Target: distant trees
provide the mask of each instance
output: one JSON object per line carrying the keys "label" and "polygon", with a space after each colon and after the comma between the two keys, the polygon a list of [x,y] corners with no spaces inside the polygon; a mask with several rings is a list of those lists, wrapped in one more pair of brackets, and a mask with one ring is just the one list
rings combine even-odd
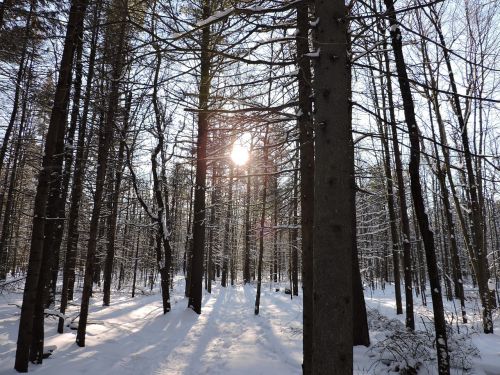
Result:
{"label": "distant trees", "polygon": [[[104,306],[112,305],[114,290],[134,296],[160,288],[164,314],[172,309],[171,291],[183,273],[188,307],[202,314],[203,282],[209,294],[218,283],[227,288],[239,283],[256,287],[255,314],[266,308],[262,298],[265,282],[304,299],[304,374],[352,372],[352,345],[369,344],[362,288],[394,287],[396,313],[405,313],[406,327],[415,330],[414,299],[420,297],[425,305],[431,292],[441,373],[448,373],[445,320],[441,292],[460,301],[462,322],[467,320],[466,301],[476,292],[482,307],[484,332],[493,333],[492,315],[496,305],[500,242],[499,234],[497,105],[498,40],[494,33],[498,4],[471,0],[463,3],[370,1],[292,2],[251,0],[237,3],[215,0],[189,2],[104,0],[40,1],[2,1],[0,8],[0,98],[0,284],[12,277],[26,277],[15,369],[26,372],[29,360],[42,362],[45,308],[60,309],[58,332],[62,333],[70,315],[79,313],[77,343],[84,347],[91,296],[97,293]],[[235,143],[250,152],[249,161],[240,165],[230,158]],[[69,303],[81,294],[80,310]]]}

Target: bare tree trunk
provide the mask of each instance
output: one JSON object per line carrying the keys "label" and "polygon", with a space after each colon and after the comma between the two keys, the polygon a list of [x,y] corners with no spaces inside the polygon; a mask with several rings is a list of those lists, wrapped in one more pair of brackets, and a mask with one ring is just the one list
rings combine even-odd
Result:
{"label": "bare tree trunk", "polygon": [[[7,198],[5,204],[4,216],[1,235],[0,238],[0,280],[5,280],[8,270],[7,260],[8,254],[8,244],[11,233],[13,227],[11,222],[11,218],[13,214],[14,206],[14,192],[19,176],[17,174],[22,143],[22,139],[26,118],[27,97],[23,97],[22,114],[17,136],[12,157],[13,163],[10,174],[10,179],[7,191]],[[29,81],[25,91],[28,92],[30,84]]]}
{"label": "bare tree trunk", "polygon": [[[3,140],[0,149],[0,173],[2,172],[6,153],[11,134],[16,120],[19,107],[19,99],[21,94],[22,86],[21,84],[26,67],[26,58],[28,51],[28,44],[30,40],[31,28],[31,20],[35,10],[36,2],[35,0],[30,0],[30,8],[26,20],[23,47],[19,63],[19,66],[16,78],[13,102],[13,106],[8,125],[3,136]],[[2,25],[3,13],[6,5],[10,6],[10,1],[4,1],[1,8],[0,15],[0,29]],[[1,203],[3,200],[3,196],[2,198]]]}
{"label": "bare tree trunk", "polygon": [[[137,278],[138,260],[140,241],[140,232],[138,232],[137,235],[136,246],[134,260],[133,280],[132,287],[132,293],[131,297],[134,298],[135,296],[136,282]],[[141,217],[139,213],[139,222],[141,221]]]}
{"label": "bare tree trunk", "polygon": [[269,153],[268,146],[268,139],[269,125],[266,125],[265,135],[263,141],[263,160],[262,162],[264,167],[263,176],[262,201],[262,207],[260,220],[259,241],[259,250],[257,270],[257,287],[254,314],[257,315],[259,314],[260,306],[261,288],[262,278],[262,269],[264,246],[264,232],[265,222],[267,194],[267,186],[268,180],[267,171],[268,157]]}
{"label": "bare tree trunk", "polygon": [[[442,121],[440,115],[436,92],[432,94],[426,90],[426,94],[429,101],[429,114],[431,121],[432,138],[434,142],[434,151],[436,159],[436,175],[440,186],[441,198],[443,205],[444,216],[446,221],[448,236],[448,240],[450,244],[452,259],[452,270],[454,285],[455,296],[460,299],[462,317],[463,323],[467,323],[467,317],[465,307],[465,300],[463,284],[463,279],[456,236],[456,228],[452,213],[448,188],[446,184],[447,168],[445,155],[445,166],[442,166],[438,150],[432,112],[432,108],[436,109],[437,122]],[[422,41],[422,48],[424,56],[424,60],[429,64],[425,65],[430,67],[426,45]],[[436,87],[436,82],[431,70],[429,75],[431,82],[431,87]],[[456,190],[453,186],[452,193]],[[453,185],[453,181],[449,184]],[[441,123],[440,127],[444,126]],[[427,74],[426,79],[427,82]]]}
{"label": "bare tree trunk", "polygon": [[[87,82],[83,107],[82,116],[79,126],[77,148],[75,159],[75,165],[73,175],[73,182],[71,192],[71,199],[69,213],[65,262],[63,272],[63,282],[61,296],[60,311],[64,316],[68,301],[73,299],[73,294],[75,277],[76,259],[76,255],[78,239],[78,221],[81,197],[83,190],[83,181],[86,158],[85,148],[89,106],[94,74],[94,68],[96,53],[98,30],[97,20],[100,8],[96,5],[94,9],[92,38],[89,59],[89,65],[87,75]],[[58,333],[63,333],[64,328],[64,319],[60,318],[58,324]]]}
{"label": "bare tree trunk", "polygon": [[[210,90],[210,69],[211,59],[209,50],[210,38],[210,27],[203,28],[201,42],[201,65],[199,95],[198,131],[197,144],[196,177],[194,197],[193,243],[193,247],[191,265],[191,278],[190,285],[189,302],[188,306],[193,309],[196,313],[201,314],[203,270],[205,239],[205,221],[206,217],[205,208],[207,161],[207,151],[208,131],[209,123],[208,102]],[[210,15],[210,0],[203,0],[203,19],[207,19]]]}
{"label": "bare tree trunk", "polygon": [[292,214],[291,223],[293,227],[291,230],[291,245],[292,257],[291,261],[292,291],[293,295],[298,296],[298,245],[299,247],[298,238],[298,193],[298,174],[299,160],[297,154],[296,166],[293,177],[293,188],[292,192],[293,196],[291,200],[292,208]]}
{"label": "bare tree trunk", "polygon": [[437,353],[439,374],[450,374],[450,368],[447,341],[447,336],[443,305],[436,258],[433,233],[430,229],[429,222],[424,203],[420,178],[420,147],[419,134],[415,116],[414,105],[403,55],[402,37],[395,13],[393,0],[385,0],[391,31],[391,41],[394,53],[400,89],[403,101],[405,117],[410,138],[410,162],[409,169],[412,195],[414,207],[425,249],[433,306]]}
{"label": "bare tree trunk", "polygon": [[[371,69],[371,78],[373,89],[373,97],[376,105],[377,121],[383,152],[383,159],[384,167],[387,204],[389,214],[391,241],[392,239],[392,256],[394,284],[395,288],[396,310],[398,315],[403,313],[401,294],[400,260],[399,253],[399,237],[396,222],[396,217],[393,178],[391,168],[391,162],[388,138],[388,131],[384,131],[384,127],[381,120],[382,118],[387,125],[386,97],[385,93],[382,89],[382,100],[383,116],[380,116],[380,106],[373,71]],[[382,71],[382,63],[379,59],[379,67]],[[382,75],[380,79],[382,82]]]}
{"label": "bare tree trunk", "polygon": [[76,342],[78,346],[85,347],[85,339],[89,305],[89,300],[91,296],[98,231],[106,177],[109,152],[113,141],[115,120],[116,113],[118,105],[124,60],[126,18],[127,0],[125,3],[119,5],[119,20],[121,21],[117,48],[114,58],[112,69],[112,77],[106,121],[103,129],[100,129],[97,162],[97,170],[96,183],[94,195],[94,204],[90,224],[85,273],[81,304],[79,323],[77,333]]}
{"label": "bare tree trunk", "polygon": [[57,219],[53,223],[53,233],[48,233],[53,239],[48,250],[54,255],[51,264],[51,277],[49,281],[49,297],[46,303],[47,307],[55,303],[56,285],[59,272],[59,258],[61,245],[63,237],[66,214],[66,203],[70,181],[72,164],[73,164],[73,151],[74,137],[77,125],[79,112],[81,93],[83,62],[82,64],[83,46],[83,26],[82,24],[77,40],[76,52],[74,89],[73,100],[70,123],[66,136],[66,142],[64,146],[64,170],[61,177],[61,184],[60,193],[57,199],[57,211],[56,215]]}
{"label": "bare tree trunk", "polygon": [[351,85],[347,53],[349,45],[345,4],[343,0],[326,1],[316,0],[315,10],[318,21],[316,28],[317,44],[318,48],[315,60],[315,70],[314,89],[316,134],[315,138],[314,211],[314,232],[313,283],[314,287],[312,369],[312,374],[351,374],[353,370],[353,325],[352,321],[353,307],[353,280],[352,276],[353,238],[353,209],[352,198],[354,193],[353,174],[354,153],[351,135],[350,106]]}
{"label": "bare tree trunk", "polygon": [[389,58],[388,53],[386,48],[384,48],[384,54],[386,73],[387,90],[392,138],[394,157],[396,167],[396,171],[399,199],[401,226],[403,241],[403,255],[405,294],[406,318],[406,327],[415,330],[413,300],[412,275],[411,243],[410,242],[410,227],[408,215],[408,209],[406,199],[406,192],[403,175],[403,168],[399,146],[393,98],[392,82],[390,74]]}
{"label": "bare tree trunk", "polygon": [[480,200],[478,192],[478,182],[474,170],[468,135],[467,125],[464,119],[450,58],[438,16],[435,8],[431,6],[431,11],[435,17],[431,19],[436,29],[442,48],[448,72],[452,94],[453,103],[456,113],[461,135],[463,151],[466,166],[472,214],[471,231],[472,246],[474,254],[477,259],[477,271],[476,275],[478,282],[479,291],[483,308],[483,329],[484,333],[493,333],[493,324],[491,306],[490,294],[488,286],[489,271],[485,244],[484,231],[484,222],[483,211],[480,205]]}
{"label": "bare tree trunk", "polygon": [[214,234],[216,225],[216,208],[218,201],[218,188],[216,187],[217,181],[216,163],[214,162],[212,172],[212,187],[211,198],[210,221],[209,242],[208,251],[208,255],[206,275],[206,288],[209,294],[212,289],[213,269],[213,260],[214,238]]}
{"label": "bare tree trunk", "polygon": [[250,211],[251,189],[251,179],[250,175],[251,173],[250,164],[247,167],[247,180],[246,184],[245,205],[245,245],[244,249],[243,270],[243,278],[244,284],[251,283],[250,266],[250,232],[251,228],[250,217]]}
{"label": "bare tree trunk", "polygon": [[118,210],[121,183],[123,171],[123,167],[125,148],[128,126],[128,119],[131,105],[132,95],[130,91],[126,103],[125,110],[125,114],[121,133],[119,149],[115,169],[114,184],[111,196],[111,203],[112,207],[110,215],[110,221],[107,230],[107,249],[104,270],[103,303],[104,306],[109,306],[110,302],[112,272],[115,253],[115,245]]}
{"label": "bare tree trunk", "polygon": [[223,261],[221,281],[221,287],[227,287],[228,269],[229,260],[231,252],[231,237],[230,233],[231,229],[232,211],[233,187],[233,173],[234,175],[233,167],[234,169],[232,162],[229,168],[228,200],[228,204],[226,214],[224,232],[223,256]]}
{"label": "bare tree trunk", "polygon": [[[270,268],[272,269],[272,278],[275,283],[278,282],[278,251],[279,247],[278,240],[278,225],[279,221],[278,216],[278,206],[279,202],[278,193],[278,180],[277,176],[274,176],[274,188],[273,186],[274,194],[274,201],[273,224],[273,247],[272,264]],[[298,184],[298,179],[295,179],[294,183],[297,188]],[[274,170],[277,175],[277,167],[275,164]],[[296,194],[295,202],[297,202],[298,198]],[[297,287],[297,294],[298,292],[298,285]],[[297,162],[298,165],[298,159]]]}
{"label": "bare tree trunk", "polygon": [[61,165],[54,164],[58,161],[54,157],[57,151],[56,146],[64,136],[65,126],[71,81],[71,76],[75,44],[78,33],[79,26],[83,21],[87,4],[87,0],[73,0],[71,4],[62,58],[60,64],[60,71],[54,99],[54,103],[47,133],[41,169],[39,176],[34,205],[34,213],[28,273],[25,285],[17,345],[15,369],[20,372],[27,372],[28,367],[29,351],[32,339],[32,330],[35,317],[35,308],[40,272],[42,263],[43,253],[45,219],[48,202],[50,174],[61,169]]}
{"label": "bare tree trunk", "polygon": [[312,375],[313,319],[313,229],[314,207],[314,142],[311,97],[312,93],[311,86],[312,79],[310,62],[307,56],[309,52],[309,7],[307,2],[302,2],[297,7],[297,31],[296,40],[299,71],[298,79],[299,111],[298,121],[300,150],[300,187],[302,266],[303,304],[303,375]]}

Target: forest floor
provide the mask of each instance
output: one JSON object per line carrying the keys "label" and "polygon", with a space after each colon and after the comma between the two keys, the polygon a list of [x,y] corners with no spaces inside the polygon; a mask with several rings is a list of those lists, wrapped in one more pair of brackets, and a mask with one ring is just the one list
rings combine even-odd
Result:
{"label": "forest floor", "polygon": [[[57,346],[52,355],[41,365],[30,365],[30,372],[53,375],[66,374],[172,375],[225,374],[250,375],[267,374],[278,375],[301,374],[302,340],[302,297],[294,298],[284,294],[284,284],[278,293],[267,284],[263,287],[260,315],[254,316],[255,287],[251,286],[222,288],[215,286],[212,294],[204,293],[203,314],[199,315],[186,308],[187,302],[183,295],[184,280],[177,277],[171,298],[173,311],[163,316],[159,291],[151,295],[140,293],[133,299],[125,291],[113,294],[111,306],[105,308],[101,304],[102,296],[98,291],[92,300],[85,348],[79,348],[75,343],[75,331],[67,327],[62,335],[56,333],[57,317],[46,318],[46,346]],[[403,329],[404,315],[396,316],[393,292],[388,284],[386,290],[365,291],[372,344],[370,348],[354,347],[354,374],[400,374],[404,368],[419,367],[418,374],[435,374],[435,361],[432,339],[432,312],[416,298],[416,334],[410,334]],[[453,330],[450,341],[453,374],[500,375],[500,335],[485,335],[480,333],[479,309],[472,299],[468,308],[470,324],[457,324],[453,303],[445,303]],[[22,293],[10,290],[0,294],[0,375],[15,374],[13,366]],[[79,307],[77,299],[69,309],[66,317],[76,319]],[[495,328],[500,332],[500,319],[496,315]]]}

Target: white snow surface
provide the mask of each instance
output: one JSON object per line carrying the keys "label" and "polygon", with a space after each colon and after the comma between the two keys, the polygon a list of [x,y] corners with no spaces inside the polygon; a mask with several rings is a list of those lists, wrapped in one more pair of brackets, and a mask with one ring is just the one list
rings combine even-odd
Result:
{"label": "white snow surface", "polygon": [[[301,374],[302,349],[301,336],[302,309],[301,298],[290,300],[290,295],[262,290],[260,316],[254,316],[255,290],[253,286],[239,286],[224,288],[215,285],[211,294],[204,293],[201,316],[187,308],[187,300],[183,295],[184,280],[176,279],[174,292],[171,296],[172,310],[167,315],[162,314],[161,294],[145,295],[139,294],[133,299],[128,295],[113,294],[110,307],[102,307],[102,293],[96,293],[92,299],[85,348],[80,348],[75,343],[76,331],[65,328],[65,334],[56,334],[57,319],[46,318],[46,336],[45,345],[57,345],[54,353],[40,365],[29,364],[29,372],[51,375],[74,374],[165,375],[194,374]],[[10,303],[21,303],[23,294],[5,293],[0,295],[0,374],[18,374],[13,369],[20,309]],[[76,316],[80,306],[71,305],[66,313],[68,317]]]}
{"label": "white snow surface", "polygon": [[[213,287],[212,294],[204,292],[202,314],[198,315],[187,307],[187,300],[184,296],[184,279],[176,277],[171,297],[172,309],[167,315],[162,314],[161,295],[156,288],[151,295],[138,292],[132,300],[128,289],[113,293],[110,307],[102,307],[102,295],[98,289],[92,298],[85,348],[79,348],[75,343],[75,331],[65,327],[65,334],[56,334],[57,318],[49,315],[45,321],[45,346],[57,346],[52,355],[40,365],[30,364],[29,373],[57,375],[67,374],[172,375],[224,374],[251,375],[265,374],[278,375],[301,374],[302,350],[302,298],[285,295],[283,289],[289,285],[263,284],[260,315],[254,316],[255,287],[251,285],[220,288],[218,281]],[[370,323],[371,349],[360,346],[354,348],[354,374],[393,374],[394,363],[386,364],[386,357],[381,356],[381,345],[391,332],[398,332],[405,315],[396,316],[393,285],[387,284],[385,290],[364,290]],[[470,371],[453,368],[451,374],[499,375],[500,368],[500,318],[495,314],[495,335],[481,334],[480,314],[476,301],[471,298],[467,305],[469,324],[460,324],[460,337],[467,336],[467,341],[456,341],[478,349],[480,356],[470,356]],[[4,292],[0,294],[0,375],[18,374],[13,370],[22,292]],[[431,295],[427,299],[429,307],[422,306],[419,298],[414,298],[416,330],[424,333],[432,328]],[[431,361],[419,367],[418,375],[437,374],[435,363]],[[77,316],[80,302],[78,298],[67,310],[67,324]],[[461,304],[445,301],[449,321]],[[452,326],[457,326],[455,316]]]}

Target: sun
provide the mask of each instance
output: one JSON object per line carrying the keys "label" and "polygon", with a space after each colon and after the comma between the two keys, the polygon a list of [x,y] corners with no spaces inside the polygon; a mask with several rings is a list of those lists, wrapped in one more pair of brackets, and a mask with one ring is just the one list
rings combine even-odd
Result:
{"label": "sun", "polygon": [[246,164],[249,158],[249,153],[248,149],[240,144],[234,143],[232,149],[231,154],[231,158],[234,163],[239,166]]}

